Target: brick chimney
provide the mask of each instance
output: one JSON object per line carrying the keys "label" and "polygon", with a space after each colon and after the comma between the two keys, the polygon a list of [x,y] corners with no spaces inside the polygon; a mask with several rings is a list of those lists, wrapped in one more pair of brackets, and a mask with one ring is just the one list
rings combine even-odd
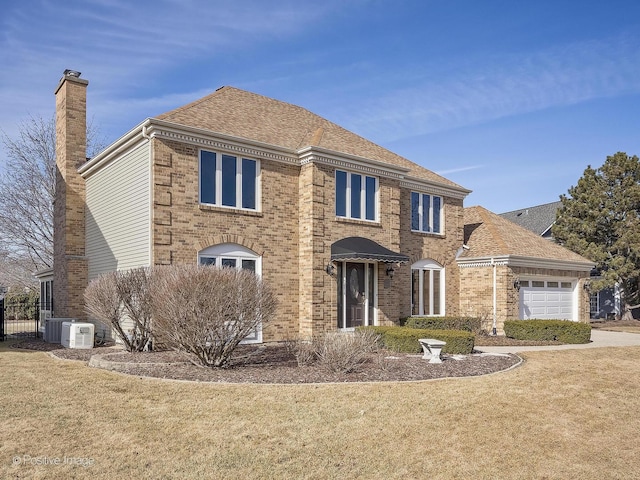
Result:
{"label": "brick chimney", "polygon": [[54,210],[54,265],[53,300],[54,316],[85,319],[83,294],[88,280],[88,264],[85,255],[85,183],[77,170],[86,160],[86,89],[89,81],[80,78],[80,73],[66,69],[55,91],[56,103],[56,186]]}

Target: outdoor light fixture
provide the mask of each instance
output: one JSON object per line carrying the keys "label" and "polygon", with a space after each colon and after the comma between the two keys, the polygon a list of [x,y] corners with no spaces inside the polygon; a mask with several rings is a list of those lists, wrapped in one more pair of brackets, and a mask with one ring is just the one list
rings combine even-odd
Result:
{"label": "outdoor light fixture", "polygon": [[520,279],[518,278],[514,279],[513,288],[519,291],[521,286]]}
{"label": "outdoor light fixture", "polygon": [[585,280],[583,287],[585,291],[590,292],[591,286],[591,281],[589,280]]}
{"label": "outdoor light fixture", "polygon": [[393,266],[394,265],[389,265],[386,270],[386,275],[390,277],[390,278],[394,278],[393,277],[395,273],[395,270]]}
{"label": "outdoor light fixture", "polygon": [[328,275],[333,276],[335,271],[335,267],[332,263],[328,263],[325,270]]}

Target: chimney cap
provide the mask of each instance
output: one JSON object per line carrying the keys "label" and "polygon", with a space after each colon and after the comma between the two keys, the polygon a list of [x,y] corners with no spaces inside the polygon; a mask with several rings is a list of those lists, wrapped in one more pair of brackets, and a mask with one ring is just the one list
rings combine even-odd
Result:
{"label": "chimney cap", "polygon": [[72,77],[79,78],[81,74],[81,72],[73,70],[67,69],[64,70],[64,75],[65,77],[69,76]]}

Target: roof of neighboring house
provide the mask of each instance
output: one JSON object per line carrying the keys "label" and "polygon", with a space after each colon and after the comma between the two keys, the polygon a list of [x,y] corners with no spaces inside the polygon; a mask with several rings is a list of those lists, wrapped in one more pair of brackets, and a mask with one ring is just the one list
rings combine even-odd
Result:
{"label": "roof of neighboring house", "polygon": [[539,235],[544,235],[551,227],[556,219],[556,213],[561,205],[561,201],[558,201],[545,204],[529,207],[500,214],[500,216],[509,220]]}
{"label": "roof of neighboring house", "polygon": [[468,247],[458,257],[464,259],[500,257],[508,256],[526,258],[534,258],[566,262],[594,264],[587,259],[561,246],[549,241],[530,231],[480,206],[464,208],[464,244]]}
{"label": "roof of neighboring house", "polygon": [[296,151],[306,147],[316,147],[386,163],[409,170],[409,176],[435,183],[461,189],[459,185],[329,121],[301,107],[225,85],[209,95],[189,104],[155,117],[157,119],[265,143]]}

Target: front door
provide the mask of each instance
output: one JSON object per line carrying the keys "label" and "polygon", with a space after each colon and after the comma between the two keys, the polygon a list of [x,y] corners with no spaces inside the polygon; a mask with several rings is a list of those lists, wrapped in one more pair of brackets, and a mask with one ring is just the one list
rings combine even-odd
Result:
{"label": "front door", "polygon": [[341,262],[338,266],[338,328],[349,329],[359,326],[375,325],[375,264],[371,263]]}

